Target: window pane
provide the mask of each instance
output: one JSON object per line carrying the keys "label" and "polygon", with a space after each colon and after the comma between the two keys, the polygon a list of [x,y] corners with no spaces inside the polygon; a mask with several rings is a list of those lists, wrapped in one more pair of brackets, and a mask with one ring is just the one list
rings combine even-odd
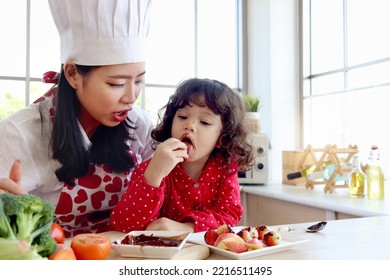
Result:
{"label": "window pane", "polygon": [[0,66],[0,76],[25,76],[26,72],[26,0],[14,0],[12,1],[0,1],[0,24],[2,41],[1,39]]}
{"label": "window pane", "polygon": [[333,94],[331,95],[319,96],[305,100],[304,103],[304,128],[305,136],[304,141],[305,145],[310,144],[314,147],[324,147],[328,144],[344,145],[344,141],[343,113],[346,105],[342,94]]}
{"label": "window pane", "polygon": [[5,118],[10,114],[24,107],[26,102],[25,99],[25,82],[15,81],[10,81],[0,80],[0,120]]}
{"label": "window pane", "polygon": [[153,2],[150,31],[148,40],[147,59],[146,65],[147,69],[146,79],[147,83],[158,84],[168,84],[175,85],[181,80],[188,77],[192,77],[195,75],[194,68],[194,57],[195,53],[194,48],[194,4],[193,0],[162,0]]}
{"label": "window pane", "polygon": [[390,119],[390,113],[387,100],[390,92],[390,87],[379,87],[376,88],[339,94],[320,96],[308,99],[304,101],[304,140],[305,146],[310,144],[314,147],[324,147],[328,144],[335,144],[339,147],[348,147],[348,145],[357,145],[363,162],[367,161],[370,146],[374,144],[379,146],[381,150],[383,169],[388,175],[390,171],[390,135],[382,120]]}
{"label": "window pane", "polygon": [[329,93],[336,92],[344,90],[344,73],[335,73],[337,74],[325,75],[327,76],[322,76],[312,79],[312,94],[315,95]]}
{"label": "window pane", "polygon": [[48,71],[55,71],[59,72],[61,64],[60,57],[60,39],[49,9],[48,1],[31,1],[31,34],[30,55],[31,59],[30,66],[30,76],[37,78],[41,78],[44,73]]}
{"label": "window pane", "polygon": [[[341,22],[338,17],[339,13],[337,9],[335,15],[329,14],[329,10],[336,9],[335,1],[327,1],[311,0],[313,10],[311,19],[302,21],[307,25],[304,29],[311,29],[313,42],[305,47],[312,50],[311,55],[311,64],[316,72],[340,70],[340,65],[334,62],[336,57],[343,58],[337,52],[337,48],[331,48],[347,40],[347,47],[345,51],[347,56],[347,63],[345,71],[341,73],[317,77],[311,80],[312,91],[313,95],[309,96],[310,88],[304,79],[304,99],[303,103],[304,133],[304,145],[310,144],[315,147],[323,147],[328,144],[335,144],[339,147],[348,147],[348,145],[357,145],[363,162],[367,162],[370,146],[374,144],[379,146],[381,150],[382,167],[387,179],[390,172],[390,135],[384,121],[390,118],[390,112],[388,108],[390,74],[390,43],[386,29],[390,24],[388,13],[390,6],[390,2],[385,0],[354,0],[338,1],[341,9],[342,2],[346,3],[346,19],[345,40],[340,33],[336,36],[328,35],[334,22]],[[357,68],[352,67],[361,63],[367,63],[366,66]],[[345,74],[347,83],[343,92],[343,78]],[[321,19],[325,16],[329,22]],[[329,59],[329,64],[324,60]],[[337,33],[338,29],[332,30]],[[334,52],[335,56],[329,55]],[[379,60],[384,61],[378,64]],[[321,21],[324,26],[320,26]],[[319,63],[323,57],[323,62]],[[326,39],[321,41],[317,39]]]}
{"label": "window pane", "polygon": [[53,84],[48,84],[41,82],[31,82],[30,85],[30,96],[29,103],[32,103],[42,96],[47,92],[53,87]]}
{"label": "window pane", "polygon": [[[155,88],[147,87],[144,93],[146,107],[145,105],[145,111],[147,112],[154,124],[157,124],[158,120],[158,111],[164,106],[165,106],[168,101],[169,97],[174,93],[175,89],[173,88]],[[137,104],[140,104],[141,97],[137,100]]]}
{"label": "window pane", "polygon": [[[147,84],[172,86],[172,88],[160,87],[162,88],[147,87],[145,93],[138,102],[141,103],[141,99],[145,98],[145,106],[153,121],[157,123],[157,111],[166,104],[169,96],[174,93],[174,89],[180,81],[197,76],[218,79],[225,82],[232,87],[237,87],[237,56],[237,33],[236,0],[218,0],[208,1],[202,0],[198,1],[190,0],[153,1],[151,26],[148,43],[148,56],[146,64],[147,69],[146,80]],[[195,29],[195,22],[198,23]]]}
{"label": "window pane", "polygon": [[211,1],[207,0],[198,0],[200,18],[198,22],[199,34],[199,63],[198,76],[202,78],[210,78],[219,80],[226,83],[231,87],[238,88],[237,73],[237,47],[236,0],[215,0]]}
{"label": "window pane", "polygon": [[373,145],[378,145],[381,151],[381,164],[386,177],[390,174],[390,134],[388,131],[387,125],[384,121],[390,119],[390,113],[388,103],[390,88],[389,86],[351,92],[347,95],[345,111],[345,121],[344,135],[346,143],[350,143],[357,144],[362,155],[362,160],[367,162],[368,158],[369,148]]}
{"label": "window pane", "polygon": [[349,88],[354,88],[371,86],[378,85],[390,82],[390,62],[385,62],[387,63],[382,63],[369,66],[362,68],[353,69],[348,72],[348,82]]}
{"label": "window pane", "polygon": [[311,0],[311,42],[312,46],[311,59],[312,74],[324,72],[334,69],[338,69],[343,67],[343,1],[337,0],[329,0],[325,1],[321,0]]}
{"label": "window pane", "polygon": [[374,0],[370,1],[364,0],[348,0],[348,63],[351,65],[363,63],[372,60],[376,60],[385,57],[390,57],[390,44],[388,27],[390,26],[390,19],[389,15],[390,7],[390,1],[386,0]]}

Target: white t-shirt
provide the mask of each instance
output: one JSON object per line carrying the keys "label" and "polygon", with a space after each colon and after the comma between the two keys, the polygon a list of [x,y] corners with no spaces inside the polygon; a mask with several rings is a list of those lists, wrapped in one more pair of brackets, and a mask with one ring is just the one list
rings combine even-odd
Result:
{"label": "white t-shirt", "polygon": [[[52,152],[51,151],[50,140],[52,128],[52,124],[50,114],[52,107],[52,97],[36,104],[32,104],[25,108],[11,115],[0,122],[0,179],[8,177],[10,168],[15,160],[20,160],[22,165],[22,179],[21,184],[28,192],[39,196],[56,206],[63,184],[59,182],[54,171],[62,165],[58,162],[51,159]],[[153,152],[151,148],[151,136],[152,123],[145,111],[133,106],[133,110],[129,112],[129,117],[135,124],[136,130],[130,132],[135,139],[130,142],[131,151],[136,155],[138,162],[144,161],[152,156]],[[86,134],[80,125],[80,129],[84,137],[85,145],[89,146],[90,142]]]}

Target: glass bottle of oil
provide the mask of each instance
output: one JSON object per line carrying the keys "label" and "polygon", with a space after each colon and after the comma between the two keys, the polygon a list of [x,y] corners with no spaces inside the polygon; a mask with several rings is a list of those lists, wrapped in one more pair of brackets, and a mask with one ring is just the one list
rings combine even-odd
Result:
{"label": "glass bottle of oil", "polygon": [[[315,164],[312,165],[300,171],[295,172],[287,174],[287,178],[290,180],[292,180],[298,178],[304,177],[308,177],[308,175],[314,173],[314,169],[315,170],[317,165]],[[331,164],[332,163],[331,160],[327,160],[322,163],[322,166],[325,167]]]}
{"label": "glass bottle of oil", "polygon": [[296,179],[298,178],[305,177],[309,174],[315,170],[316,166],[315,164],[312,165],[300,171],[295,172],[287,174],[287,178],[290,180]]}
{"label": "glass bottle of oil", "polygon": [[378,146],[374,145],[371,147],[369,159],[369,164],[368,168],[366,172],[367,178],[367,195],[369,199],[384,199],[384,175],[379,163],[380,157]]}
{"label": "glass bottle of oil", "polygon": [[352,161],[353,166],[351,172],[349,173],[348,180],[348,193],[350,197],[364,197],[365,195],[366,179],[366,174],[362,171],[360,162],[358,154],[354,154],[353,157],[353,163]]}

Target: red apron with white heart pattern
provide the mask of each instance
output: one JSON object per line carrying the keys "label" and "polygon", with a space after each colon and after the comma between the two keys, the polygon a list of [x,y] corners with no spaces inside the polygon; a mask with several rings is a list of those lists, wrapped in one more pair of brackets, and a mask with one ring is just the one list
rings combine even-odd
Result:
{"label": "red apron with white heart pattern", "polygon": [[73,187],[65,184],[59,198],[58,204],[55,210],[55,215],[61,225],[64,229],[67,238],[71,237],[79,233],[88,232],[101,232],[111,230],[110,214],[112,209],[118,202],[128,185],[129,179],[129,173],[122,173],[120,174],[114,173],[108,168],[98,166],[90,165],[90,172],[85,176],[75,180],[76,185]]}
{"label": "red apron with white heart pattern", "polygon": [[[100,232],[112,230],[111,226],[110,215],[112,209],[119,201],[128,186],[130,178],[130,172],[120,173],[113,173],[111,169],[104,166],[97,166],[90,163],[90,169],[88,174],[75,180],[75,186],[70,186],[64,183],[55,211],[55,216],[64,230],[67,238],[71,237],[79,233],[92,232]],[[51,98],[52,102],[49,112],[50,121],[53,122],[55,114],[55,108],[57,88],[54,88],[33,103],[38,103]],[[137,163],[137,157],[130,151],[131,155],[134,159]]]}

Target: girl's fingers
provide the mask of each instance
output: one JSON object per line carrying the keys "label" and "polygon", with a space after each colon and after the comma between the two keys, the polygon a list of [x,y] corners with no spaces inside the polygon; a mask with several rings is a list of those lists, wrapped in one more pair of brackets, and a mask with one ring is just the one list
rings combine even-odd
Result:
{"label": "girl's fingers", "polygon": [[185,150],[183,149],[179,149],[181,150],[176,150],[174,151],[175,155],[177,158],[181,158],[185,159],[188,158],[188,154],[186,148]]}
{"label": "girl's fingers", "polygon": [[177,139],[173,138],[169,139],[168,139],[166,143],[169,148],[173,150],[185,150],[187,149],[187,145],[186,144],[182,142]]}

